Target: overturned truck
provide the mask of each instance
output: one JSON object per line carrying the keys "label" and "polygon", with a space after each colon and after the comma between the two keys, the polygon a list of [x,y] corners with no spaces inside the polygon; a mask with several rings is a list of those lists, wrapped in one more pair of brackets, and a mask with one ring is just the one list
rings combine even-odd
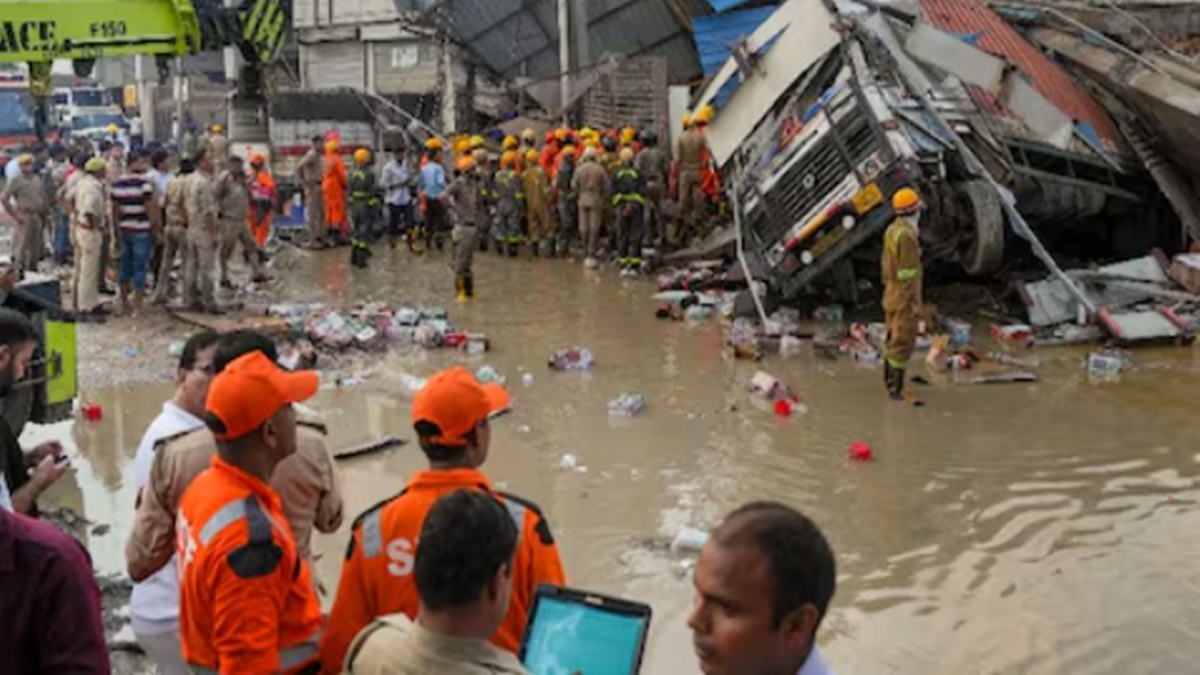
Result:
{"label": "overturned truck", "polygon": [[849,3],[835,11],[819,0],[788,0],[739,44],[696,102],[718,110],[707,133],[714,160],[738,195],[745,248],[757,272],[783,300],[817,285],[831,285],[839,298],[855,301],[860,277],[877,275],[880,233],[893,218],[889,199],[900,187],[916,186],[929,206],[920,220],[925,259],[975,277],[993,275],[1007,259],[1006,200],[1049,241],[1069,249],[1088,241],[1117,241],[1114,231],[1136,218],[1129,244],[1133,249],[1153,243],[1161,228],[1149,220],[1161,210],[1152,183],[1128,162],[1125,146],[1108,115],[1080,85],[977,0],[923,0],[921,16],[888,15]]}

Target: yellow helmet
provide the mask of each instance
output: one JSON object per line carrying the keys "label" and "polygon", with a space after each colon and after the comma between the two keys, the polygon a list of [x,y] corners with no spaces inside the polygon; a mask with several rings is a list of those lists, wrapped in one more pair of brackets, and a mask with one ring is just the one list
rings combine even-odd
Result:
{"label": "yellow helmet", "polygon": [[339,141],[331,139],[326,142],[324,147],[326,152],[332,152],[336,151],[339,147]]}
{"label": "yellow helmet", "polygon": [[902,188],[893,195],[892,202],[893,209],[896,213],[901,215],[914,213],[920,209],[922,205],[921,199],[918,193],[913,188]]}
{"label": "yellow helmet", "polygon": [[537,150],[531,149],[526,152],[525,157],[526,162],[531,165],[536,164],[540,158],[540,154]]}
{"label": "yellow helmet", "polygon": [[531,128],[526,128],[522,133],[522,138],[527,141],[536,141],[536,135],[535,131]]}
{"label": "yellow helmet", "polygon": [[505,169],[511,167],[516,162],[517,154],[514,150],[506,150],[501,156],[499,164],[501,169]]}
{"label": "yellow helmet", "polygon": [[686,129],[690,128],[692,124],[692,117],[689,113],[684,113],[681,120],[682,128]]}
{"label": "yellow helmet", "polygon": [[435,136],[426,140],[424,144],[425,148],[432,150],[441,150],[443,147],[443,143],[441,139]]}
{"label": "yellow helmet", "polygon": [[561,151],[561,154],[568,155],[572,155],[576,154],[576,149],[574,145],[567,144]]}
{"label": "yellow helmet", "polygon": [[114,123],[115,124],[109,124],[107,127],[107,131],[111,133],[115,133],[119,130],[118,126]]}
{"label": "yellow helmet", "polygon": [[519,141],[515,136],[511,135],[507,135],[503,140],[502,147],[506,150],[511,150],[516,149],[519,145]]}
{"label": "yellow helmet", "polygon": [[597,131],[590,127],[584,127],[579,133],[580,138],[585,140],[597,137]]}
{"label": "yellow helmet", "polygon": [[485,144],[485,139],[480,135],[475,135],[470,138],[470,148],[475,149],[482,148]]}
{"label": "yellow helmet", "polygon": [[624,127],[621,132],[621,141],[626,144],[631,144],[636,139],[637,131],[632,127]]}
{"label": "yellow helmet", "polygon": [[634,159],[635,154],[632,148],[627,147],[620,150],[619,157],[621,161],[630,161]]}
{"label": "yellow helmet", "polygon": [[699,109],[699,110],[696,114],[694,120],[696,124],[708,124],[711,120],[715,112],[713,107],[707,103]]}
{"label": "yellow helmet", "polygon": [[462,154],[470,149],[470,138],[465,136],[461,136],[453,140],[452,145],[452,149],[455,154]]}
{"label": "yellow helmet", "polygon": [[220,124],[214,124],[211,130],[215,133],[222,133],[224,130],[223,126]]}
{"label": "yellow helmet", "polygon": [[466,171],[475,167],[475,160],[470,156],[463,156],[458,159],[455,165],[456,169],[460,171]]}
{"label": "yellow helmet", "polygon": [[365,148],[358,148],[353,154],[353,159],[357,164],[364,165],[370,161],[371,157],[370,151]]}
{"label": "yellow helmet", "polygon": [[563,141],[567,139],[568,133],[565,128],[559,128],[554,132],[556,140]]}

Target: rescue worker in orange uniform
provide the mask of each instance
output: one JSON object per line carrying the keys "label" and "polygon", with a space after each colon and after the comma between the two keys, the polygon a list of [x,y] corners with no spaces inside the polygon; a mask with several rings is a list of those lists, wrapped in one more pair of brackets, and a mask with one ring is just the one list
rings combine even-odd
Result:
{"label": "rescue worker in orange uniform", "polygon": [[277,465],[296,451],[296,414],[292,405],[311,398],[319,389],[316,372],[287,373],[259,351],[237,358],[213,379],[206,403],[207,424],[218,439],[218,452],[210,467],[195,479],[180,502],[177,524],[177,559],[180,571],[180,629],[183,657],[195,673],[317,673],[322,616],[308,561],[301,557],[283,512],[280,497],[268,484]]}
{"label": "rescue worker in orange uniform", "polygon": [[906,369],[916,345],[919,315],[922,304],[922,268],[918,226],[922,204],[919,194],[911,188],[902,188],[893,195],[892,205],[897,217],[885,232],[881,266],[884,287],[883,306],[887,331],[885,353],[885,382],[889,396],[894,400],[903,400]]}
{"label": "rescue worker in orange uniform", "polygon": [[347,215],[347,195],[348,179],[345,164],[339,152],[340,144],[335,140],[330,140],[325,145],[324,172],[322,182],[322,193],[326,211],[326,225],[330,240],[339,246],[347,243],[349,235],[349,221]]}
{"label": "rescue worker in orange uniform", "polygon": [[265,247],[270,233],[275,207],[278,202],[278,194],[275,181],[267,169],[265,157],[260,154],[255,154],[251,159],[250,195],[251,201],[249,218],[251,232],[261,252],[265,251]]}
{"label": "rescue worker in orange uniform", "polygon": [[415,620],[419,602],[413,571],[423,522],[430,508],[441,496],[462,488],[481,489],[500,499],[517,526],[519,540],[513,564],[514,576],[511,599],[505,618],[490,642],[515,653],[520,643],[536,589],[540,584],[564,585],[565,579],[560,556],[548,523],[535,503],[495,490],[491,482],[478,468],[488,459],[490,447],[489,419],[509,405],[508,393],[496,383],[480,384],[468,370],[457,366],[434,375],[413,400],[413,423],[421,446],[430,462],[429,470],[414,474],[400,494],[368,510],[355,521],[336,597],[321,647],[322,668],[325,673],[340,673],[349,646],[359,632],[378,617],[400,612]]}
{"label": "rescue worker in orange uniform", "polygon": [[[525,197],[527,221],[527,237],[530,258],[538,258],[540,249],[551,243],[555,227],[551,217],[551,192],[548,176],[538,163],[539,155],[538,150],[529,150],[526,154],[526,168],[523,174],[523,190]],[[548,256],[553,257],[553,249],[549,249]]]}

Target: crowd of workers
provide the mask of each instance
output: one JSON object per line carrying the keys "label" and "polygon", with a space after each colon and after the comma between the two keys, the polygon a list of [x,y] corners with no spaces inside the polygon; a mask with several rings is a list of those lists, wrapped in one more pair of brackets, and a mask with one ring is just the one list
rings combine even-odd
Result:
{"label": "crowd of workers", "polygon": [[[443,673],[527,673],[516,656],[538,585],[565,585],[568,581],[547,515],[533,502],[497,489],[482,470],[491,453],[491,421],[510,404],[501,385],[480,383],[463,367],[437,373],[414,398],[411,420],[429,468],[412,475],[399,493],[360,514],[353,522],[332,611],[324,617],[312,569],[311,532],[337,532],[344,519],[340,479],[319,413],[302,406],[319,389],[316,372],[283,370],[273,340],[252,330],[218,334],[205,331],[188,339],[175,372],[176,391],[146,431],[134,460],[138,496],[126,550],[129,576],[136,582],[130,612],[135,637],[161,673]],[[833,551],[816,525],[789,506],[754,502],[731,513],[715,530],[699,557],[695,575],[696,601],[689,619],[700,669],[707,674],[823,675],[828,672],[814,643],[837,581]],[[109,667],[98,589],[81,544],[36,518],[36,502],[0,501],[0,649],[11,672],[108,673]],[[20,313],[0,308],[0,397],[25,375],[36,339],[31,323]],[[22,463],[60,465],[62,448],[53,444],[32,450]],[[23,455],[14,438],[6,440],[6,455]],[[0,485],[8,485],[16,468],[5,465]]]}
{"label": "crowd of workers", "polygon": [[711,165],[704,133],[713,112],[707,107],[683,120],[684,132],[673,155],[662,147],[653,129],[604,130],[560,128],[547,131],[541,143],[532,129],[502,139],[498,153],[490,151],[483,136],[459,136],[448,147],[440,138],[430,137],[417,157],[401,146],[381,169],[374,166],[375,155],[365,147],[352,151],[353,165],[348,171],[336,133],[312,138],[313,145],[297,166],[297,176],[304,189],[309,240],[316,246],[349,245],[352,265],[365,268],[372,255],[372,245],[386,236],[394,248],[402,239],[414,253],[443,249],[451,239],[458,299],[474,296],[473,252],[494,247],[498,254],[517,257],[523,245],[531,258],[577,255],[591,268],[607,255],[627,274],[637,274],[670,247],[684,246],[707,233],[708,206],[720,202],[719,180]]}
{"label": "crowd of workers", "polygon": [[14,156],[6,168],[6,180],[0,204],[13,220],[13,265],[20,273],[34,271],[48,254],[60,265],[73,260],[72,295],[78,319],[101,321],[111,312],[100,296],[109,294],[107,268],[114,266],[118,312],[139,311],[149,291],[158,305],[172,300],[172,271],[178,263],[182,270],[182,304],[187,308],[217,314],[215,283],[232,288],[228,263],[239,245],[256,281],[264,280],[265,247],[279,199],[274,180],[262,155],[251,156],[249,162],[228,152],[228,139],[216,124],[191,154],[176,155],[160,144],[136,144],[128,152],[115,131],[97,144],[86,138],[74,138],[69,144],[35,145]]}

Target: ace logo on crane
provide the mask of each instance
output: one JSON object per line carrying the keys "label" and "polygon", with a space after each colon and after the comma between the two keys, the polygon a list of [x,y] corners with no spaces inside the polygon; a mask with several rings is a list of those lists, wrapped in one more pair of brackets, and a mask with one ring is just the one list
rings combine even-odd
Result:
{"label": "ace logo on crane", "polygon": [[19,52],[55,50],[56,21],[0,21],[0,52],[14,53]]}

